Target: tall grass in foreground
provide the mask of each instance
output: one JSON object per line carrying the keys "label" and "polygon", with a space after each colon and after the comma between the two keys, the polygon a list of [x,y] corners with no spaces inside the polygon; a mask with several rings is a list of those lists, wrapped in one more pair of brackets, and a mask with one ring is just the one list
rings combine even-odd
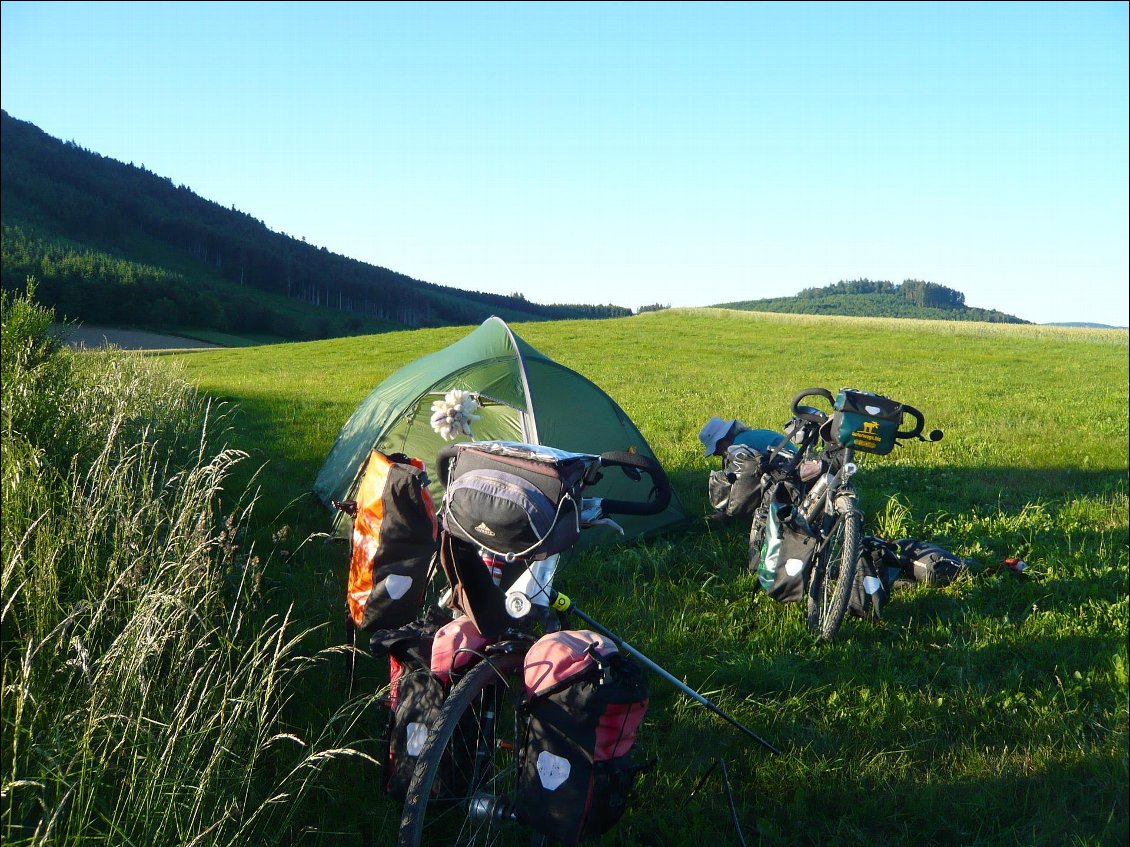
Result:
{"label": "tall grass in foreground", "polygon": [[[24,298],[4,294],[2,313],[2,614],[3,758],[0,831],[5,844],[269,844],[280,840],[320,772],[339,755],[330,737],[308,738],[287,730],[281,716],[300,673],[319,659],[300,649],[305,633],[293,631],[284,615],[264,620],[256,618],[264,564],[242,540],[250,503],[228,499],[225,483],[242,452],[213,448],[214,430],[222,424],[201,394],[153,363],[123,354],[76,355],[60,349],[48,332],[52,315]],[[348,727],[349,712],[337,716]]]}

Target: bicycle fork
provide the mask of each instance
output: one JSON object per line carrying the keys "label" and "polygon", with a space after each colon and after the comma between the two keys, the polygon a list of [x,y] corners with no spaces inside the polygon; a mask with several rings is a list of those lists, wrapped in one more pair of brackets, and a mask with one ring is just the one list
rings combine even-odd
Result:
{"label": "bicycle fork", "polygon": [[858,466],[853,462],[844,462],[840,470],[835,473],[826,474],[814,484],[803,500],[799,510],[801,518],[808,524],[809,534],[823,542],[826,538],[822,521],[816,520],[830,511],[843,515],[857,512],[857,499],[850,482],[851,478],[858,470]]}

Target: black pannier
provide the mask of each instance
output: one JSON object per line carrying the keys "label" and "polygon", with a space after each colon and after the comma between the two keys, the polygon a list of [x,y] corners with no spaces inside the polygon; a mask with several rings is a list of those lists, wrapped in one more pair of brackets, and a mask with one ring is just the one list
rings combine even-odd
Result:
{"label": "black pannier", "polygon": [[[477,662],[489,640],[481,635],[471,620],[465,616],[452,619],[450,612],[436,608],[421,619],[398,629],[375,632],[370,641],[370,651],[375,657],[388,656],[390,667],[390,688],[386,702],[387,712],[385,743],[385,791],[398,800],[404,799],[429,732],[437,723],[446,696],[462,674]],[[457,747],[445,752],[438,779],[456,794],[461,786],[454,783],[465,779],[469,770],[465,764],[448,760]]]}
{"label": "black pannier", "polygon": [[431,656],[434,637],[445,621],[439,612],[435,615],[394,630],[381,630],[372,634],[369,651],[376,657],[387,656],[390,664],[390,688],[386,702],[387,712],[385,743],[385,790],[392,797],[403,800],[430,729],[436,725],[445,695],[446,685],[431,669]]}
{"label": "black pannier", "polygon": [[946,585],[952,582],[966,570],[966,564],[961,558],[935,544],[913,539],[902,539],[897,542],[903,561],[903,569],[906,576],[912,578],[915,582],[933,585]]}
{"label": "black pannier", "polygon": [[722,470],[711,471],[708,481],[708,491],[711,504],[715,512],[722,513],[729,517],[749,518],[753,516],[762,499],[762,478],[767,462],[767,455],[751,447],[743,445],[733,445],[724,453]]}
{"label": "black pannier", "polygon": [[755,515],[750,537],[749,556],[751,570],[756,570],[760,586],[772,599],[785,603],[797,602],[804,598],[807,577],[816,549],[816,539],[791,523],[789,518],[801,500],[800,492],[793,486],[784,482],[777,482],[768,492]]}
{"label": "black pannier", "polygon": [[443,508],[444,527],[450,534],[494,555],[510,558],[542,559],[566,549],[576,542],[581,532],[580,515],[584,475],[597,457],[513,442],[481,442],[455,445],[448,449],[455,455],[446,471],[441,457],[441,477],[446,487]]}
{"label": "black pannier", "polygon": [[894,584],[903,574],[903,561],[897,544],[875,536],[863,536],[861,543],[856,575],[848,605],[849,613],[862,618],[879,620],[888,601]]}
{"label": "black pannier", "polygon": [[522,822],[562,844],[570,845],[606,832],[623,816],[634,780],[642,768],[633,762],[631,753],[637,730],[648,708],[648,689],[642,669],[607,640],[593,631],[560,631],[541,637],[526,654],[524,674],[527,697],[528,726],[520,756],[517,813]]}

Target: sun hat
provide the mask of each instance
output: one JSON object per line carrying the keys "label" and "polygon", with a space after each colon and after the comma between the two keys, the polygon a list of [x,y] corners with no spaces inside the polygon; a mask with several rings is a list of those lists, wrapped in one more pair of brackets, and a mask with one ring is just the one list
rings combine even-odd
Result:
{"label": "sun hat", "polygon": [[708,457],[714,454],[718,441],[725,437],[736,422],[736,419],[723,419],[713,416],[703,427],[699,434],[699,438],[706,450],[705,455]]}

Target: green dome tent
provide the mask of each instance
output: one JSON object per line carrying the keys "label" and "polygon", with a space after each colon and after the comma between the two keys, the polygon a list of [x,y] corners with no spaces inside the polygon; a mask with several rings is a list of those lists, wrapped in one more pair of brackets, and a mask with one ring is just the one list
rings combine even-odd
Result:
{"label": "green dome tent", "polygon": [[[654,459],[654,453],[632,421],[612,399],[588,379],[550,359],[517,336],[499,317],[491,317],[463,339],[400,368],[372,391],[343,426],[315,481],[314,491],[325,505],[352,498],[363,463],[373,448],[387,454],[400,452],[423,460],[432,470],[438,450],[447,443],[431,428],[431,404],[454,388],[477,393],[481,405],[473,430],[475,441],[505,440],[550,446],[571,452],[594,453],[633,450]],[[669,507],[659,515],[647,517],[615,516],[625,531],[625,540],[671,528],[688,518],[674,493]],[[647,483],[634,483],[615,469],[588,492],[594,496],[641,500],[648,495]],[[593,530],[581,536],[587,547],[601,538],[615,537],[603,530]],[[438,480],[432,479],[431,490],[437,504],[443,492]],[[347,532],[347,524],[339,512],[335,525],[338,532]]]}

